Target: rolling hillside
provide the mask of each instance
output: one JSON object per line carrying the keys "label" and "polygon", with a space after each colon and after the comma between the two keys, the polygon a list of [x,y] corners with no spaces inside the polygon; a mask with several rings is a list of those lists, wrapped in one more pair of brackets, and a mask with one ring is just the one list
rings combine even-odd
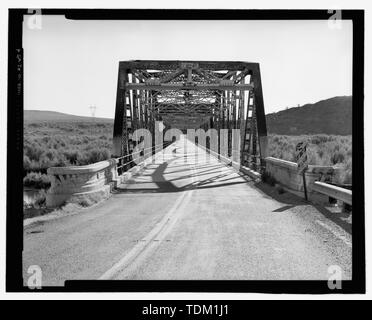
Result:
{"label": "rolling hillside", "polygon": [[[25,110],[24,115],[24,150],[23,157],[24,175],[27,176],[25,186],[34,187],[45,185],[47,168],[55,166],[85,165],[109,159],[112,154],[113,119],[84,117],[49,111]],[[351,183],[352,172],[351,119],[351,97],[334,97],[320,102],[286,110],[267,115],[269,138],[269,155],[285,160],[294,161],[295,145],[300,141],[304,140],[303,134],[310,134],[307,138],[310,144],[308,152],[308,157],[310,164],[321,165],[340,165],[345,168],[344,175],[340,181],[344,183]]]}
{"label": "rolling hillside", "polygon": [[24,122],[46,122],[50,121],[55,122],[91,122],[93,121],[102,123],[113,123],[113,119],[107,118],[95,118],[89,117],[79,116],[52,111],[30,110],[24,110]]}
{"label": "rolling hillside", "polygon": [[[290,135],[315,134],[348,135],[352,134],[352,96],[340,96],[320,101],[313,104],[308,104],[298,107],[288,109],[266,115],[268,132],[270,134]],[[24,110],[24,120],[26,123],[39,122],[94,122],[113,124],[113,119],[107,118],[96,118],[80,116],[51,111]]]}
{"label": "rolling hillside", "polygon": [[291,135],[314,134],[350,135],[352,134],[352,96],[340,96],[320,101],[316,103],[293,108],[266,115],[268,132],[270,134]]}

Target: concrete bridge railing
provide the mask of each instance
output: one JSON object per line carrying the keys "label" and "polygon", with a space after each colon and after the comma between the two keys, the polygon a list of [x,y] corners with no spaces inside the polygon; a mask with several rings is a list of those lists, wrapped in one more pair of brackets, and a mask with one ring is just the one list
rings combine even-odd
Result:
{"label": "concrete bridge railing", "polygon": [[[265,160],[266,164],[266,173],[273,178],[277,182],[288,190],[302,195],[304,190],[302,175],[298,173],[297,167],[297,163],[271,157],[267,157]],[[323,186],[325,183],[319,184],[319,182],[334,182],[342,169],[334,166],[323,166],[309,165],[308,169],[305,173],[306,183],[309,198],[316,200],[321,198],[320,194],[328,194],[331,198],[334,194],[319,191],[319,185]],[[328,190],[336,187],[329,185]],[[344,190],[348,193],[350,191]]]}
{"label": "concrete bridge railing", "polygon": [[68,202],[80,203],[82,201],[88,201],[97,202],[102,199],[109,197],[112,187],[115,186],[118,180],[117,169],[117,159],[110,159],[108,160],[84,166],[52,167],[47,170],[48,175],[51,181],[51,186],[47,193],[46,200],[47,207],[56,207]]}
{"label": "concrete bridge railing", "polygon": [[153,162],[156,157],[169,148],[169,143],[166,143],[167,147],[163,149],[155,149],[157,152],[152,156],[152,152],[139,158],[137,164],[118,176],[118,169],[120,165],[119,157],[84,166],[52,167],[46,171],[51,181],[51,186],[48,191],[46,197],[46,205],[51,208],[60,206],[66,203],[77,203],[81,204],[85,202],[89,205],[108,198],[111,194],[113,189],[122,183],[129,179],[147,165]]}

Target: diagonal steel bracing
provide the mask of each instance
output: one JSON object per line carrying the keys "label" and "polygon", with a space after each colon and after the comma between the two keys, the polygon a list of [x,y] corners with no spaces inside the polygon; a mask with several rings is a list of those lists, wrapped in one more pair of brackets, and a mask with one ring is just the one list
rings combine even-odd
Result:
{"label": "diagonal steel bracing", "polygon": [[155,121],[162,120],[167,128],[177,128],[181,130],[203,128],[207,130],[213,128],[219,131],[228,129],[227,142],[229,149],[228,154],[231,155],[233,129],[240,129],[241,149],[240,161],[245,165],[255,168],[263,165],[263,160],[266,156],[267,142],[267,134],[260,69],[258,63],[230,61],[157,61],[137,60],[119,62],[119,67],[113,142],[113,156],[118,157],[128,156],[130,158],[135,142],[132,141],[132,135],[135,129],[146,128],[153,134]]}

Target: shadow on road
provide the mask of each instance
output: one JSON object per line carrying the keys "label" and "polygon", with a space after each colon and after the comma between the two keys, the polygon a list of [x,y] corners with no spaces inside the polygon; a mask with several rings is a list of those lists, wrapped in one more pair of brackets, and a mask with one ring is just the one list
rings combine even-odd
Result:
{"label": "shadow on road", "polygon": [[265,197],[270,198],[272,198],[279,202],[283,203],[287,205],[291,205],[292,207],[300,205],[305,205],[309,203],[305,201],[305,200],[295,195],[288,192],[279,193],[278,189],[268,184],[261,181],[261,182],[256,183],[253,185],[263,193]]}
{"label": "shadow on road", "polygon": [[[151,167],[155,170],[150,174],[142,174],[141,177],[152,177],[147,181],[129,181],[123,186],[117,187],[114,193],[118,194],[123,193],[127,194],[164,193],[168,193],[181,192],[193,188],[204,189],[221,187],[247,183],[247,181],[253,181],[248,177],[241,176],[244,178],[243,182],[240,178],[239,181],[228,181],[231,180],[235,180],[227,177],[232,174],[229,172],[221,173],[221,171],[215,169],[221,165],[209,165],[207,166],[203,165],[202,168],[207,170],[198,171],[196,175],[198,177],[197,181],[189,182],[181,186],[177,186],[172,182],[190,179],[193,175],[190,169],[181,170],[175,171],[169,170],[175,167],[173,165],[169,168],[170,163],[180,157],[177,157],[154,167]],[[180,176],[167,178],[164,176],[184,172],[186,173]],[[199,179],[206,175],[213,175],[204,179]],[[144,185],[148,185],[148,187],[139,187]],[[197,169],[200,167],[196,166],[194,167]],[[168,171],[165,174],[165,172],[168,167]]]}
{"label": "shadow on road", "polygon": [[330,220],[336,224],[350,234],[352,234],[352,224],[349,222],[351,213],[341,212],[343,213],[338,213],[332,212],[323,206],[319,204],[315,204],[310,202],[291,193],[287,192],[278,193],[278,189],[263,182],[258,182],[260,183],[255,183],[255,187],[261,191],[268,197],[272,198],[281,203],[285,205],[273,211],[274,212],[283,212],[287,210],[291,209],[297,206],[309,205],[313,207],[318,211],[326,218]]}
{"label": "shadow on road", "polygon": [[[180,158],[176,157],[151,168],[155,170],[150,174],[145,174],[141,176],[151,178],[147,181],[138,181],[132,182],[128,181],[125,186],[119,187],[113,192],[117,194],[138,194],[161,193],[173,193],[186,191],[192,188],[205,189],[231,186],[239,184],[250,184],[261,192],[263,197],[269,199],[274,199],[284,205],[272,211],[279,213],[300,206],[312,206],[326,218],[332,221],[347,232],[351,234],[350,213],[335,213],[320,205],[311,203],[300,197],[288,192],[284,191],[262,182],[254,183],[251,177],[238,173],[242,179],[236,178],[230,178],[231,172],[224,172],[214,170],[218,167],[214,165],[208,166],[203,166],[204,171],[198,171],[196,175],[199,178],[194,182],[186,181],[193,176],[190,169],[171,171],[175,166],[168,167],[175,160]],[[179,187],[173,182],[185,180],[186,183]],[[179,176],[166,178],[168,176],[175,173],[179,174],[185,172]],[[201,180],[201,176],[213,174],[207,178]],[[148,187],[141,187],[147,185]]]}
{"label": "shadow on road", "polygon": [[330,211],[324,207],[320,205],[314,205],[315,208],[320,212],[328,219],[332,221],[342,228],[343,229],[350,234],[352,234],[352,223],[349,222],[351,217],[351,213],[343,212],[339,213],[335,213]]}

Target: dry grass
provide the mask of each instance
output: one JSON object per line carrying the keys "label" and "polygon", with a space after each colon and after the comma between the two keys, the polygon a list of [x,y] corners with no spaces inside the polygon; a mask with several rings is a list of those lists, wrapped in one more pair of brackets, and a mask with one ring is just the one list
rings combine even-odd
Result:
{"label": "dry grass", "polygon": [[338,182],[352,184],[352,136],[320,135],[305,135],[297,136],[275,135],[269,135],[269,148],[268,155],[274,157],[290,161],[295,161],[295,147],[298,142],[307,141],[309,145],[307,151],[309,163],[313,165],[336,166],[342,167],[344,170]]}
{"label": "dry grass", "polygon": [[110,123],[76,122],[72,123],[64,122],[41,122],[39,123],[29,123],[25,124],[24,143],[24,174],[32,171],[45,173],[47,168],[54,166],[85,165],[111,158],[112,134],[113,125]]}
{"label": "dry grass", "polygon": [[[24,176],[33,171],[45,174],[48,167],[55,166],[84,165],[108,159],[111,155],[113,123],[73,122],[41,122],[25,124],[24,147]],[[291,161],[295,161],[295,145],[301,141],[308,141],[309,145],[308,152],[309,163],[316,165],[334,165],[343,167],[344,171],[340,179],[340,183],[351,183],[352,177],[352,136],[322,135],[301,135],[297,136],[277,135],[269,135],[269,156]],[[37,188],[39,184],[49,183],[44,175],[29,174],[25,179],[26,184]]]}

